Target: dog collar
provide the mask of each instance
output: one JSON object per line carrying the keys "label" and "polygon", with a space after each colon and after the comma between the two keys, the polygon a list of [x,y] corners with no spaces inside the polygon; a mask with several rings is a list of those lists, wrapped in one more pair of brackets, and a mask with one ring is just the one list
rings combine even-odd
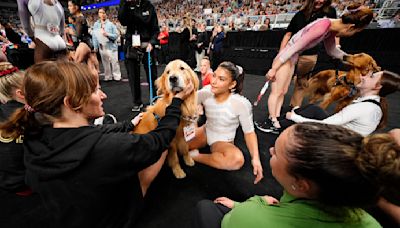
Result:
{"label": "dog collar", "polygon": [[195,123],[197,121],[198,117],[199,116],[182,116],[181,119],[186,120],[184,121]]}
{"label": "dog collar", "polygon": [[154,113],[153,113],[155,120],[156,118],[157,123],[159,123],[161,119],[161,118],[158,114]]}

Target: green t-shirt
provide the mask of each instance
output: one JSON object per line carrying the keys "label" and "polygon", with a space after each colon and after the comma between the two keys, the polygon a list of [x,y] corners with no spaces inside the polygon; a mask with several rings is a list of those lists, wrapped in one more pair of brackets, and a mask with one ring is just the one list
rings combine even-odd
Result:
{"label": "green t-shirt", "polygon": [[320,209],[320,203],[311,200],[297,199],[285,192],[284,192],[279,204],[272,205],[268,205],[266,201],[260,196],[255,196],[242,203],[235,203],[235,207],[228,213],[224,217],[221,226],[223,228],[251,228],[270,227],[289,228],[296,227],[313,228],[317,227],[330,228],[342,227],[351,228],[359,227],[366,228],[370,228],[381,227],[379,223],[370,215],[362,209],[357,210],[357,212],[352,212],[345,218],[338,218],[338,217]]}

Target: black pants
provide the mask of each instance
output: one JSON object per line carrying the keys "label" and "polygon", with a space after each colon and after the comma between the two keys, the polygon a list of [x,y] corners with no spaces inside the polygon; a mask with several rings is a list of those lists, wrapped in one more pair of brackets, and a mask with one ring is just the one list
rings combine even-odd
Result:
{"label": "black pants", "polygon": [[225,214],[229,212],[231,209],[220,204],[215,204],[213,201],[209,200],[203,200],[199,202],[198,202],[196,206],[195,215],[194,213],[193,223],[191,227],[196,228],[220,228],[222,220]]}
{"label": "black pants", "polygon": [[6,228],[10,227],[17,228],[42,228],[51,227],[49,225],[52,221],[51,215],[42,202],[40,196],[35,193],[29,196],[19,196],[13,193],[10,193],[0,189],[0,212],[0,221],[1,227]]}
{"label": "black pants", "polygon": [[[329,116],[327,112],[318,106],[313,104],[310,104],[295,110],[295,113],[307,118],[312,119],[321,120],[325,119]],[[287,119],[284,119],[279,121],[282,128],[282,130],[287,128],[292,125],[296,123],[292,121]]]}
{"label": "black pants", "polygon": [[160,53],[159,57],[158,59],[160,64],[167,64],[169,61],[168,44],[163,44],[162,46],[161,44],[161,49],[159,53]]}
{"label": "black pants", "polygon": [[[143,103],[141,97],[140,73],[140,60],[132,59],[125,59],[125,64],[127,71],[130,86],[133,100],[133,103],[138,105]],[[156,92],[155,81],[157,77],[157,68],[155,62],[155,60],[154,49],[150,52],[151,60],[151,75],[152,87],[153,97],[157,96],[156,95]],[[149,78],[148,55],[148,54],[144,48],[143,50],[142,50],[144,54],[142,59],[141,60],[145,69],[147,82],[150,84]]]}
{"label": "black pants", "polygon": [[212,51],[212,53],[210,57],[211,57],[211,62],[213,71],[215,71],[220,63],[223,62],[222,55],[222,51]]}

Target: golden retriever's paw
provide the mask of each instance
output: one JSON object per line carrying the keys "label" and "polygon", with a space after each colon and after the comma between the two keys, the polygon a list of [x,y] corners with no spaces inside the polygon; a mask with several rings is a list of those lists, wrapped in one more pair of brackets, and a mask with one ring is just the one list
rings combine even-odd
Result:
{"label": "golden retriever's paw", "polygon": [[172,169],[174,176],[178,179],[182,179],[186,177],[186,173],[183,171],[181,167],[173,167]]}
{"label": "golden retriever's paw", "polygon": [[194,166],[195,163],[192,157],[188,154],[183,156],[184,161],[187,166]]}

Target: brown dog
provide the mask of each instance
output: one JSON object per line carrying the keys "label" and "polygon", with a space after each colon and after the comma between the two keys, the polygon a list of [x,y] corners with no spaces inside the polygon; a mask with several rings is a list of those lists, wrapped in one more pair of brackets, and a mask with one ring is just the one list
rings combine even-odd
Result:
{"label": "brown dog", "polygon": [[197,117],[197,92],[199,85],[198,77],[196,74],[186,63],[181,60],[174,60],[167,65],[161,77],[156,80],[157,93],[160,97],[155,104],[147,107],[142,119],[134,129],[133,133],[143,134],[155,129],[158,123],[157,119],[165,116],[165,112],[166,108],[171,102],[175,93],[180,91],[187,86],[189,82],[192,82],[194,86],[194,91],[186,98],[181,106],[182,116],[176,135],[170,145],[167,160],[176,178],[184,178],[186,175],[179,163],[178,152],[183,156],[185,163],[189,166],[193,166],[195,161],[188,155],[189,149],[185,139],[183,128],[191,124],[195,124]]}
{"label": "brown dog", "polygon": [[339,71],[337,77],[335,71],[336,70],[325,70],[318,73],[309,79],[307,88],[305,92],[307,97],[308,94],[310,103],[314,103],[323,98],[320,106],[325,109],[333,102],[337,101],[336,112],[339,111],[349,104],[355,97],[356,92],[355,87],[360,81],[360,74],[364,75],[371,71],[379,71],[380,69],[375,60],[369,55],[364,53],[349,55],[344,58],[344,62],[352,68],[347,72],[343,71]]}

